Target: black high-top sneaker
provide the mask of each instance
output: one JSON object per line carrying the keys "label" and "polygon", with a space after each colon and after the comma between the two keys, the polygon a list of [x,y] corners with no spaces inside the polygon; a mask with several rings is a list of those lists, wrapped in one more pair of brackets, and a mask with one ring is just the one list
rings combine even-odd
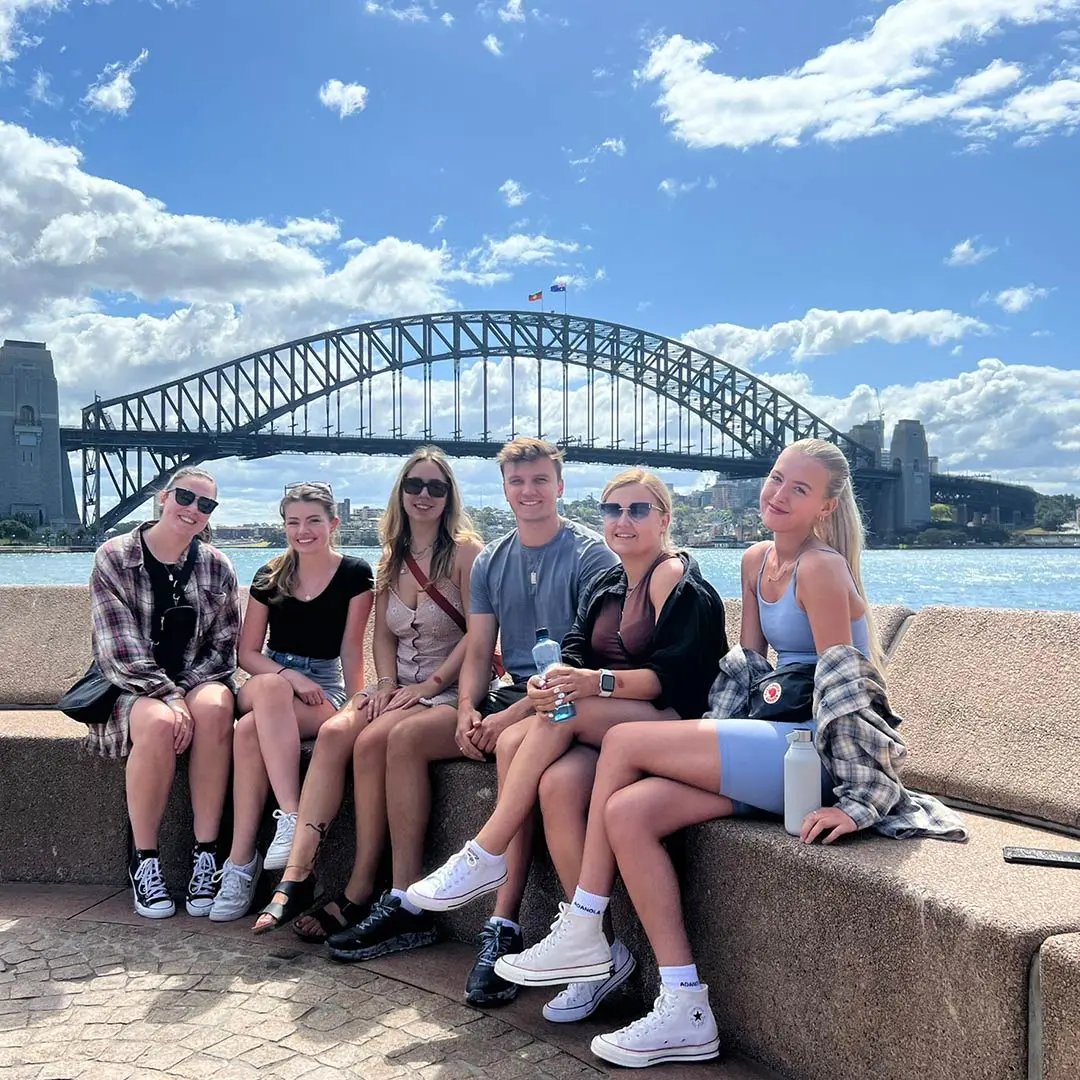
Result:
{"label": "black high-top sneaker", "polygon": [[175,915],[175,905],[168,891],[162,874],[157,849],[140,850],[136,851],[129,865],[129,876],[134,894],[134,905],[136,913],[146,918],[161,919]]}
{"label": "black high-top sneaker", "polygon": [[465,1000],[468,1004],[486,1006],[509,1003],[517,997],[519,987],[495,974],[494,967],[497,960],[507,954],[515,954],[523,951],[522,933],[503,923],[489,919],[482,928],[479,937],[479,949],[476,960],[467,980]]}
{"label": "black high-top sneaker", "polygon": [[218,871],[215,852],[216,842],[206,844],[197,842],[193,854],[193,867],[187,890],[185,906],[188,914],[194,917],[209,916],[219,883],[215,880]]}

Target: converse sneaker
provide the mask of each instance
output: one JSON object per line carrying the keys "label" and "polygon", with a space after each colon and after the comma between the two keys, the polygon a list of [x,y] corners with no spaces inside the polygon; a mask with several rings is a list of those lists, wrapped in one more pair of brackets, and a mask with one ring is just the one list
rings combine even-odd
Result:
{"label": "converse sneaker", "polygon": [[277,822],[274,838],[268,848],[263,863],[264,868],[268,870],[283,870],[287,865],[295,833],[297,820],[297,812],[284,812],[279,809],[274,811],[273,816]]}
{"label": "converse sneaker", "polygon": [[494,971],[495,964],[505,954],[519,952],[524,948],[521,932],[504,923],[489,919],[482,928],[479,937],[479,949],[476,960],[467,980],[465,1000],[469,1005],[486,1006],[506,1003],[515,1000],[520,987],[497,976]]}
{"label": "converse sneaker", "polygon": [[582,916],[574,912],[569,904],[561,902],[559,915],[551,927],[551,932],[538,943],[520,954],[503,956],[495,965],[495,973],[504,979],[524,986],[565,984],[573,982],[606,981],[613,969],[611,949],[602,930],[602,916]]}
{"label": "converse sneaker", "polygon": [[420,881],[409,886],[406,894],[410,902],[422,909],[432,911],[445,911],[457,908],[486,893],[495,891],[505,883],[508,877],[505,856],[485,858],[475,847],[474,841],[470,841],[441,867]]}
{"label": "converse sneaker", "polygon": [[574,982],[544,1006],[542,1011],[545,1019],[555,1023],[567,1023],[582,1020],[592,1015],[604,999],[625,983],[636,968],[636,961],[625,945],[617,939],[611,947],[613,970],[605,981]]}
{"label": "converse sneaker", "polygon": [[668,1061],[700,1061],[715,1058],[719,1053],[719,1041],[715,1019],[709,1004],[707,986],[690,989],[662,987],[652,1010],[648,1015],[613,1033],[595,1036],[591,1044],[593,1054],[608,1062],[627,1067],[644,1067]]}
{"label": "converse sneaker", "polygon": [[218,890],[209,913],[209,921],[220,922],[234,921],[246,915],[251,907],[257,882],[262,868],[262,860],[257,850],[253,860],[245,865],[238,865],[227,859],[214,878]]}
{"label": "converse sneaker", "polygon": [[402,907],[400,898],[387,891],[374,903],[368,916],[356,925],[328,935],[327,944],[331,958],[345,962],[363,961],[390,954],[432,944],[436,941],[437,934],[431,914],[424,912],[415,914]]}
{"label": "converse sneaker", "polygon": [[156,854],[141,857],[137,855],[128,872],[134,894],[134,905],[136,913],[146,918],[161,919],[175,915],[175,905],[167,889],[161,871],[159,859]]}
{"label": "converse sneaker", "polygon": [[187,890],[185,905],[188,915],[195,917],[209,916],[217,889],[216,879],[218,870],[214,851],[196,847],[193,856],[193,867]]}

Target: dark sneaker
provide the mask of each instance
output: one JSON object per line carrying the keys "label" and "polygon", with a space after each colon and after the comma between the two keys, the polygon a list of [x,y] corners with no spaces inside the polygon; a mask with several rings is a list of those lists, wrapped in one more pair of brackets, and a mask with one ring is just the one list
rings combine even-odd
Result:
{"label": "dark sneaker", "polygon": [[213,852],[196,848],[193,854],[193,867],[186,894],[186,910],[191,917],[209,916],[219,884],[215,879],[218,871],[216,858]]}
{"label": "dark sneaker", "polygon": [[465,1000],[470,1005],[488,1006],[509,1003],[516,998],[520,987],[497,976],[494,971],[495,964],[503,955],[520,953],[523,949],[523,941],[521,933],[503,923],[488,920],[481,930],[478,941],[479,947],[477,958],[467,980]]}
{"label": "dark sneaker", "polygon": [[153,919],[169,918],[175,914],[175,906],[166,886],[160,867],[160,862],[156,855],[135,860],[129,867],[129,879],[133,887],[135,911],[141,916]]}
{"label": "dark sneaker", "polygon": [[415,915],[401,907],[401,899],[386,891],[374,904],[368,916],[358,924],[329,935],[326,940],[330,955],[333,959],[345,962],[362,961],[435,943],[437,934],[432,915],[425,910]]}

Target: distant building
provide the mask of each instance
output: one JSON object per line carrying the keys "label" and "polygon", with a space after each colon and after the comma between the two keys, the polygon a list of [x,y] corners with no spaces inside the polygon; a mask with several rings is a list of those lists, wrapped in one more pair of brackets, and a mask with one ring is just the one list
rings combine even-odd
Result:
{"label": "distant building", "polygon": [[882,467],[882,458],[885,448],[885,427],[883,417],[855,425],[847,434],[849,438],[873,451],[875,456],[875,463],[876,467]]}
{"label": "distant building", "polygon": [[348,497],[337,503],[337,515],[342,522],[348,522],[351,514],[351,501]]}
{"label": "distant building", "polygon": [[896,523],[899,530],[907,530],[925,525],[931,520],[930,509],[930,459],[925,429],[919,420],[902,419],[894,426],[890,449],[890,469],[900,474],[896,495]]}

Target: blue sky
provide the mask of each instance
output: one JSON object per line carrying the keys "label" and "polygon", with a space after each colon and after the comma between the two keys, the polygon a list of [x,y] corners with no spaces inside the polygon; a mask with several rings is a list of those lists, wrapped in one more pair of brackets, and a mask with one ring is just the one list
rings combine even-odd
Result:
{"label": "blue sky", "polygon": [[[1080,0],[763,0],[732,2],[505,3],[242,0],[192,2],[0,0],[0,335],[48,340],[61,378],[61,406],[69,418],[94,395],[129,391],[299,335],[380,316],[450,308],[527,307],[526,294],[567,276],[569,309],[685,338],[779,385],[841,428],[876,412],[875,387],[888,420],[921,418],[945,467],[990,473],[1050,490],[1080,490],[1079,220],[1072,191],[1080,171]],[[265,517],[282,472],[322,470],[358,502],[384,499],[393,462],[333,459],[322,462],[220,463],[227,521]],[[491,464],[462,462],[462,477],[473,496],[492,496]],[[607,469],[576,469],[572,492],[598,487]]]}

